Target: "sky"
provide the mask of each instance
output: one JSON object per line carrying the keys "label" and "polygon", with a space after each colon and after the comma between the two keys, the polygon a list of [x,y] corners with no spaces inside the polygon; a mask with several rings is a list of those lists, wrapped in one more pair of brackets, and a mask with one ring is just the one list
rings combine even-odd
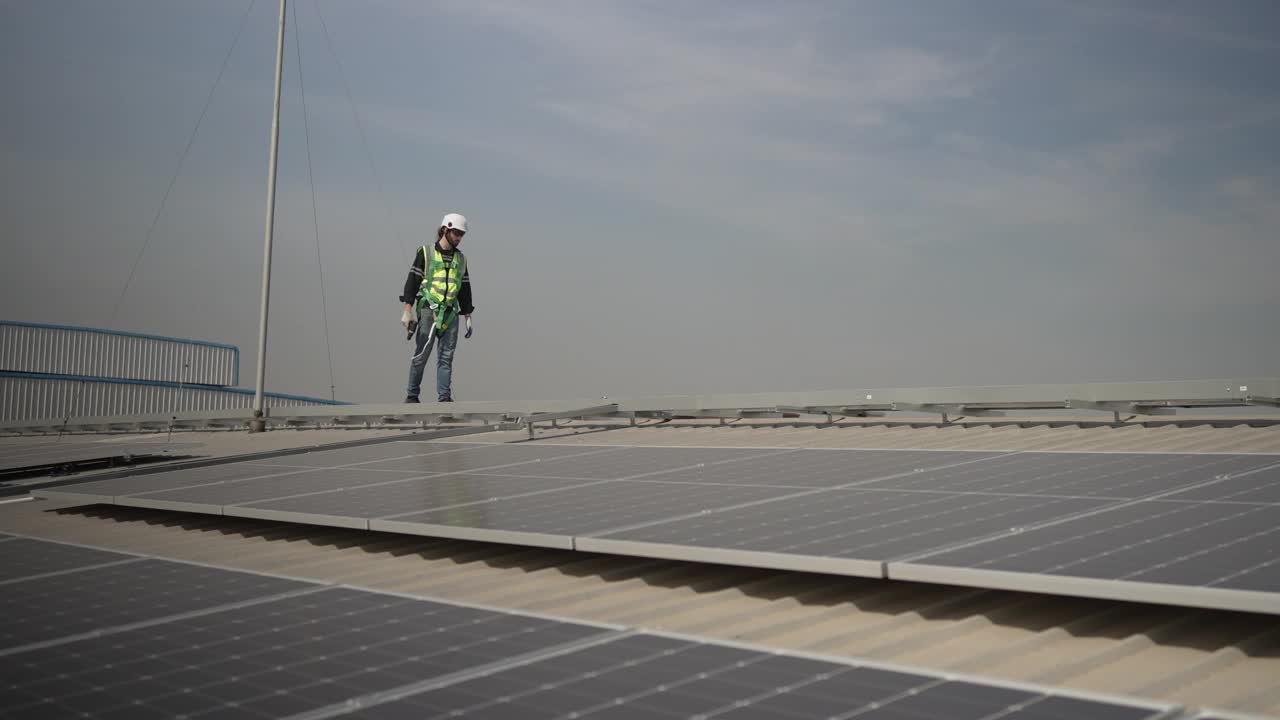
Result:
{"label": "sky", "polygon": [[[293,0],[287,26],[267,371],[267,390],[367,402],[401,400],[409,355],[398,300],[413,249],[432,238],[443,213],[464,212],[472,225],[463,246],[473,275],[475,335],[457,348],[453,395],[460,400],[518,400],[885,387],[1166,380],[1280,375],[1280,49],[1280,4],[1234,0],[841,0],[837,2],[587,0]],[[273,0],[0,1],[0,319],[100,327],[232,343],[242,348],[242,384],[251,385],[256,357],[277,8]]]}

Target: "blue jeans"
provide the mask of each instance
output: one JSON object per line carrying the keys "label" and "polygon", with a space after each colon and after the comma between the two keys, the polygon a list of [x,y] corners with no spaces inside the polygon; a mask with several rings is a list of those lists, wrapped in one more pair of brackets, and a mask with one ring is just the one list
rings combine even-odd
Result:
{"label": "blue jeans", "polygon": [[436,383],[437,400],[441,401],[452,400],[451,383],[453,359],[458,339],[458,327],[464,320],[459,314],[448,328],[437,338],[434,333],[434,319],[432,311],[428,308],[421,308],[418,312],[418,323],[414,340],[414,354],[411,359],[408,384],[406,393],[408,397],[419,397],[424,370],[432,349],[438,341]]}

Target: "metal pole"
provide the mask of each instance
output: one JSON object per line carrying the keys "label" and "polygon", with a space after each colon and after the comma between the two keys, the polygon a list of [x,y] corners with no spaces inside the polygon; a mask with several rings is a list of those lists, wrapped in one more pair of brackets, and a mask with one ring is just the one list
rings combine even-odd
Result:
{"label": "metal pole", "polygon": [[274,91],[272,130],[270,146],[268,189],[266,210],[259,341],[253,414],[250,424],[250,432],[263,432],[266,428],[264,417],[264,392],[271,263],[276,187],[280,108],[286,15],[286,0],[280,0]]}

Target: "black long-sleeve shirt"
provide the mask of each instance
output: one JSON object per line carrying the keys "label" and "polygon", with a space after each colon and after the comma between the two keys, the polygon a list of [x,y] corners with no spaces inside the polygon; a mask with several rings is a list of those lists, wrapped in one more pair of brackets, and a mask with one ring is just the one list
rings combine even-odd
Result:
{"label": "black long-sleeve shirt", "polygon": [[[400,301],[407,304],[416,303],[423,276],[426,269],[423,250],[420,246],[416,253],[414,262],[405,281],[403,292]],[[469,263],[463,276],[458,298],[461,315],[470,315],[474,310],[469,274]],[[442,248],[438,240],[434,249],[446,262],[451,262],[455,254],[453,249],[446,250]]]}

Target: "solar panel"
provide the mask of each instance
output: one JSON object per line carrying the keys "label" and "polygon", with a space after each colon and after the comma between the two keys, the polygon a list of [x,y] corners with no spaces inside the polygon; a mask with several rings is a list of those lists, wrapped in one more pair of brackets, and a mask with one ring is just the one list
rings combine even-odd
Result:
{"label": "solar panel", "polygon": [[101,629],[309,588],[308,583],[261,575],[151,559],[135,558],[130,562],[85,568],[6,584],[0,592],[0,651]]}
{"label": "solar panel", "polygon": [[443,475],[299,496],[282,499],[224,506],[222,510],[226,515],[329,525],[337,525],[367,529],[367,519],[405,513],[406,508],[424,509],[461,505],[582,485],[596,481],[586,480],[508,477],[457,474]]}
{"label": "solar panel", "polygon": [[1225,475],[1253,470],[1275,463],[1275,456],[1105,453],[1021,453],[963,465],[868,483],[863,486],[908,490],[919,489],[1135,499],[1212,480]]}
{"label": "solar panel", "polygon": [[147,718],[187,715],[252,718],[281,717],[344,702],[348,699],[517,657],[522,654],[598,636],[609,631],[596,627],[340,588],[330,589],[190,616],[166,622],[6,655],[6,672],[0,680],[0,713],[7,718],[113,717]]}
{"label": "solar panel", "polygon": [[890,567],[890,577],[1085,595],[1280,613],[1280,530],[1274,504],[1191,502],[1152,500],[1132,503],[1043,527],[947,551],[923,555]]}
{"label": "solar panel", "polygon": [[834,487],[949,465],[964,464],[993,457],[998,453],[972,452],[868,450],[829,450],[807,449],[789,451],[751,458],[739,455],[736,462],[702,465],[648,475],[643,480],[657,482],[683,482],[746,485],[769,485],[801,488],[816,487]]}
{"label": "solar panel", "polygon": [[274,499],[311,493],[392,482],[413,477],[415,473],[390,471],[369,471],[351,468],[324,470],[306,470],[290,474],[252,479],[231,479],[212,484],[140,494],[129,496],[129,504],[133,506],[186,511],[220,513],[223,505]]}
{"label": "solar panel", "polygon": [[[522,463],[539,462],[558,457],[590,454],[610,451],[599,448],[560,446],[535,447],[524,445],[489,445],[401,458],[362,462],[359,467],[370,470],[396,470],[413,472],[418,474],[472,472],[484,469],[498,469]],[[418,447],[424,447],[419,443],[402,443]]]}
{"label": "solar panel", "polygon": [[16,580],[108,563],[122,562],[135,559],[135,556],[72,545],[15,537],[5,543],[4,552],[0,554],[0,583],[9,583]]}
{"label": "solar panel", "polygon": [[433,443],[395,441],[377,443],[368,445],[326,449],[322,447],[305,452],[288,454],[254,461],[263,464],[301,468],[322,468],[423,455],[457,452],[467,449],[467,446],[449,445]]}
{"label": "solar panel", "polygon": [[572,536],[617,527],[655,521],[742,503],[763,500],[794,492],[790,489],[761,487],[732,487],[705,485],[666,485],[655,493],[655,485],[644,483],[610,482],[527,496],[399,515],[370,521],[370,529],[395,532],[526,544],[573,549]]}
{"label": "solar panel", "polygon": [[546,460],[486,471],[487,473],[509,476],[536,476],[562,478],[611,480],[642,476],[654,476],[664,472],[685,468],[713,468],[718,462],[733,466],[745,460],[755,461],[780,452],[776,450],[758,450],[703,448],[670,448],[659,450],[652,448],[617,448],[607,449],[595,448],[596,452],[586,455]]}
{"label": "solar panel", "polygon": [[1280,504],[1280,465],[1267,469],[1238,476],[1233,476],[1165,496],[1169,500],[1237,502]]}
{"label": "solar panel", "polygon": [[744,507],[706,513],[677,520],[577,539],[576,547],[582,550],[712,561],[882,577],[882,563],[906,555],[1006,532],[1010,529],[1038,523],[1105,506],[1106,501],[1086,498],[1048,498],[986,494],[899,492],[857,489],[828,490]]}
{"label": "solar panel", "polygon": [[532,719],[561,717],[604,718],[807,718],[830,717],[973,720],[981,718],[1136,720],[1156,718],[1170,709],[1166,706],[1093,700],[977,681],[943,679],[936,675],[784,655],[647,634],[636,634],[397,698],[355,710],[340,717],[361,718],[418,718],[455,717]]}

